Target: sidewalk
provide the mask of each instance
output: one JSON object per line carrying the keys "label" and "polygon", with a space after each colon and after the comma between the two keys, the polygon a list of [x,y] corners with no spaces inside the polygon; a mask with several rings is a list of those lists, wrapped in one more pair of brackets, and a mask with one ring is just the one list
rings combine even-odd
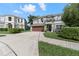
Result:
{"label": "sidewalk", "polygon": [[50,44],[54,44],[60,46],[73,49],[75,50],[79,50],[79,43],[70,42],[61,40],[48,38],[44,37],[43,33],[40,33],[40,36],[39,41],[41,41],[46,42]]}

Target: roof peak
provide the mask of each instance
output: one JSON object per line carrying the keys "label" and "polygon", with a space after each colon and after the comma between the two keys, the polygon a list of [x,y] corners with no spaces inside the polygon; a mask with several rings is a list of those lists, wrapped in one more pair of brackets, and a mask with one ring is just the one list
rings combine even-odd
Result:
{"label": "roof peak", "polygon": [[8,14],[4,15],[0,15],[1,16],[12,16],[20,18],[23,18],[20,16],[11,14]]}

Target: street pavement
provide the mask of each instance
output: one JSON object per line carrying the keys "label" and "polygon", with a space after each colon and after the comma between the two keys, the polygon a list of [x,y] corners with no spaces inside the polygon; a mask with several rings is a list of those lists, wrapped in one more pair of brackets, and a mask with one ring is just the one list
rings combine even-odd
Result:
{"label": "street pavement", "polygon": [[[38,36],[39,36],[39,32],[24,32],[24,33],[19,33],[19,34],[11,34],[11,35],[7,35],[3,37],[0,37],[0,43],[1,45],[0,45],[0,55],[2,55],[5,56],[6,55],[9,56],[10,54],[11,56],[17,55],[17,56],[38,56],[40,54],[38,53]],[[7,48],[10,47],[11,49]],[[11,53],[14,52],[15,54]],[[3,43],[1,43],[2,41]],[[5,43],[4,45],[3,43]],[[4,49],[4,51],[2,51]],[[8,45],[6,46],[6,45]],[[7,47],[7,46],[9,46]],[[10,51],[11,51],[11,52]]]}

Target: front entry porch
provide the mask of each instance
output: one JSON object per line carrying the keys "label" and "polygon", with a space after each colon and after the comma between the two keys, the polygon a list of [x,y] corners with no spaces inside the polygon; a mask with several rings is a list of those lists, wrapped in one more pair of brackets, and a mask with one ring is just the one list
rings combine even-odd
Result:
{"label": "front entry porch", "polygon": [[44,29],[46,30],[44,31],[52,32],[52,28],[53,30],[52,25],[53,24],[46,24]]}
{"label": "front entry porch", "polygon": [[48,24],[46,25],[47,27],[47,31],[51,31],[52,26],[50,25],[52,24]]}

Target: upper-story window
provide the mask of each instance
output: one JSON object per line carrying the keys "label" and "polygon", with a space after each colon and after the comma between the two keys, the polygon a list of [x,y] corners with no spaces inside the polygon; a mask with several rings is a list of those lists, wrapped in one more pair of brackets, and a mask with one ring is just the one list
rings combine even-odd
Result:
{"label": "upper-story window", "polygon": [[47,19],[46,22],[51,22],[53,20],[51,19]]}
{"label": "upper-story window", "polygon": [[54,19],[56,21],[61,21],[61,16],[55,16]]}
{"label": "upper-story window", "polygon": [[20,22],[19,18],[18,21],[19,22]]}
{"label": "upper-story window", "polygon": [[11,21],[13,19],[10,17],[8,17],[8,20]]}
{"label": "upper-story window", "polygon": [[43,19],[41,17],[41,22],[43,22]]}

